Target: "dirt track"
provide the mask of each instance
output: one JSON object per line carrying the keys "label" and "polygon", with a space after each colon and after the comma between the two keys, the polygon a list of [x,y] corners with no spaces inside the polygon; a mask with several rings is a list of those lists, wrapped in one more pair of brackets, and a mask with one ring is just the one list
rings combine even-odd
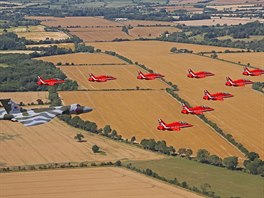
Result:
{"label": "dirt track", "polygon": [[0,196],[3,198],[11,197],[22,198],[43,198],[50,197],[57,198],[59,197],[70,198],[74,197],[83,198],[91,197],[96,198],[103,198],[107,197],[112,198],[120,198],[129,197],[134,198],[138,197],[147,198],[158,198],[162,197],[175,198],[200,198],[201,196],[195,194],[184,190],[147,177],[143,175],[125,169],[109,167],[107,168],[97,167],[99,168],[74,169],[70,170],[57,170],[33,172],[10,173],[4,174],[0,174]]}

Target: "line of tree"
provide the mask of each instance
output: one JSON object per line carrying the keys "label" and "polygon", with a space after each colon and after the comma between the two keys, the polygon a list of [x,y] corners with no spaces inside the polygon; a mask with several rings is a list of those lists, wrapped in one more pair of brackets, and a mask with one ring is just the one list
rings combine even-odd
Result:
{"label": "line of tree", "polygon": [[[55,78],[66,79],[65,75],[62,71],[58,69],[51,63],[33,59],[29,55],[23,54],[4,54],[0,56],[0,64],[8,65],[5,67],[0,67],[0,91],[8,92],[9,91],[42,91],[47,90],[47,86],[41,86],[37,85],[37,76],[41,76],[45,79],[46,78]],[[58,85],[58,90],[76,90],[78,86],[77,81],[66,80],[66,82],[62,84]]]}
{"label": "line of tree", "polygon": [[254,84],[253,82],[252,89],[262,92],[263,94],[264,92],[264,82],[255,82]]}
{"label": "line of tree", "polygon": [[120,59],[128,63],[129,64],[133,64],[133,61],[123,56],[116,53],[117,52],[109,51],[105,51],[106,54],[118,57]]}

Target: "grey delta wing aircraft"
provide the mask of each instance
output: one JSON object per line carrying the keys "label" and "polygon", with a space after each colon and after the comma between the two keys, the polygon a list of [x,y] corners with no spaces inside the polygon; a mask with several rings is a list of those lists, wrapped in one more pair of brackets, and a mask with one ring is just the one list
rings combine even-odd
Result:
{"label": "grey delta wing aircraft", "polygon": [[10,99],[0,99],[0,101],[5,109],[0,109],[0,120],[9,120],[22,123],[26,126],[33,126],[43,124],[48,122],[54,118],[58,115],[67,114],[79,114],[88,112],[92,111],[92,108],[79,105],[80,104],[73,104],[69,106],[58,106],[46,108],[28,109],[24,109]]}

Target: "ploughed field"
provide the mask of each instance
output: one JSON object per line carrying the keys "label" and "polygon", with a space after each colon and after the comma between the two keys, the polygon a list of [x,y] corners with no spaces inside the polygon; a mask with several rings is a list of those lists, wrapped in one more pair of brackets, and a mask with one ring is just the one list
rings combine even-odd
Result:
{"label": "ploughed field", "polygon": [[63,197],[67,198],[78,197],[88,197],[99,198],[110,197],[119,198],[128,196],[132,198],[138,197],[147,198],[156,198],[160,197],[177,198],[185,197],[188,198],[200,198],[201,196],[195,194],[172,186],[164,183],[160,181],[149,178],[141,174],[120,168],[108,167],[100,167],[96,168],[92,168],[64,170],[54,170],[48,171],[28,172],[12,173],[0,174],[0,194],[2,198],[13,197],[21,198],[28,197],[26,198]]}
{"label": "ploughed field", "polygon": [[[232,79],[247,78],[253,81],[263,81],[264,77],[246,77],[242,75],[243,67],[235,64],[231,64],[226,62],[190,54],[174,54],[170,53],[170,47],[182,45],[181,44],[156,42],[124,42],[120,43],[96,43],[95,46],[105,50],[112,50],[134,61],[144,64],[149,68],[157,72],[164,73],[166,80],[170,81],[179,86],[180,91],[178,92],[181,97],[186,100],[192,105],[208,105],[216,110],[205,114],[209,119],[217,123],[225,132],[233,135],[236,140],[244,145],[248,150],[258,152],[263,159],[264,156],[263,131],[263,125],[262,121],[264,109],[263,96],[262,94],[251,89],[251,85],[244,87],[227,87],[224,85],[226,80],[225,77],[229,75]],[[202,99],[205,88],[211,92],[228,92],[235,95],[235,97],[227,99],[223,102],[219,101],[206,101]],[[209,77],[204,79],[190,79],[186,77],[188,68],[191,68],[195,71],[209,71],[217,74],[213,77]],[[210,46],[188,45],[184,44],[186,48],[197,51],[207,49],[214,48]],[[187,117],[194,117],[190,115]]]}
{"label": "ploughed field", "polygon": [[[161,158],[161,156],[138,148],[116,142],[97,135],[91,134],[71,127],[56,118],[49,123],[37,126],[30,127],[26,127],[20,123],[8,121],[0,121],[0,167],[18,166],[27,165],[52,163],[71,162],[94,161],[106,161],[106,162],[124,159],[136,159],[134,160],[149,158],[149,159],[156,158]],[[84,135],[87,142],[78,143],[73,137],[80,132]],[[105,154],[94,154],[92,150],[92,145],[98,145]]]}
{"label": "ploughed field", "polygon": [[[181,109],[181,105],[164,91],[98,91],[94,92],[84,91],[76,91],[74,92],[59,92],[60,96],[65,104],[67,105],[73,102],[77,102],[84,105],[93,107],[95,109],[91,113],[81,115],[79,116],[85,120],[95,121],[99,127],[103,127],[108,124],[125,138],[129,139],[134,136],[136,137],[136,141],[139,142],[144,138],[148,139],[152,138],[156,140],[165,140],[168,145],[175,146],[177,150],[182,147],[187,148],[191,148],[195,155],[197,150],[203,148],[222,157],[231,156],[237,156],[243,159],[243,156],[240,152],[212,130],[209,126],[205,125],[202,121],[195,116],[189,116],[180,113]],[[194,125],[193,127],[183,129],[179,132],[174,131],[172,132],[157,130],[158,120],[160,117],[167,123],[175,121],[185,121]]]}

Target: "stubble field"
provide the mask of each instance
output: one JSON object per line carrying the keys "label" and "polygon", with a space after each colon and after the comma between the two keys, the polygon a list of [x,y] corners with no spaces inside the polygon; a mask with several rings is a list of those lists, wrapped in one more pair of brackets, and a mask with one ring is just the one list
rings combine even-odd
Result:
{"label": "stubble field", "polygon": [[44,103],[47,102],[49,102],[48,97],[48,92],[0,92],[0,98],[3,99],[10,99],[17,103],[23,102],[25,104],[32,103],[32,102],[36,104],[37,103],[37,99],[41,99]]}
{"label": "stubble field", "polygon": [[[225,131],[233,135],[237,141],[241,143],[251,151],[259,153],[262,158],[264,157],[263,136],[263,123],[262,121],[264,109],[263,96],[259,93],[251,89],[250,86],[237,88],[225,86],[225,77],[229,76],[233,79],[245,78],[242,74],[243,67],[237,65],[224,62],[205,57],[188,54],[173,54],[169,52],[173,44],[154,42],[128,42],[124,43],[93,44],[102,49],[115,51],[126,57],[144,64],[148,67],[156,72],[161,72],[166,76],[166,80],[170,81],[179,86],[179,95],[193,105],[207,105],[215,109],[215,112],[205,114],[211,120],[215,122]],[[211,101],[206,101],[202,99],[204,88],[211,92],[228,92],[236,96],[223,102]],[[186,77],[188,68],[191,68],[195,71],[209,71],[215,73],[216,76],[203,79],[190,79]],[[247,77],[253,81],[264,81],[264,77]],[[191,45],[189,49],[194,49]],[[201,46],[201,49],[205,47],[207,46]],[[173,45],[177,47],[177,43]]]}
{"label": "stubble field", "polygon": [[25,197],[29,198],[62,197],[66,198],[79,197],[90,197],[97,198],[112,197],[119,198],[128,196],[132,198],[134,197],[151,198],[165,197],[172,198],[201,198],[201,196],[195,194],[172,186],[156,180],[154,180],[143,175],[124,169],[111,167],[105,168],[98,167],[100,168],[75,169],[69,170],[57,170],[33,172],[12,173],[2,174],[0,176],[0,194],[2,198],[11,197],[23,198]]}

